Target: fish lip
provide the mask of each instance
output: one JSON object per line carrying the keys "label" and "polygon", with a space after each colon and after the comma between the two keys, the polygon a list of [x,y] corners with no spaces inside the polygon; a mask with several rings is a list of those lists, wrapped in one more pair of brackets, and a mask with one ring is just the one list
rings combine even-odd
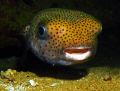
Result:
{"label": "fish lip", "polygon": [[92,47],[73,47],[71,48],[67,48],[63,50],[63,52],[65,55],[64,54],[65,59],[70,61],[73,62],[80,62],[81,63],[87,61],[87,60],[92,54]]}
{"label": "fish lip", "polygon": [[93,48],[89,47],[76,47],[78,48],[74,47],[76,48],[72,47],[74,48],[68,48],[64,49],[64,53],[66,53],[66,52],[70,54],[75,54],[76,53],[81,54],[91,50]]}

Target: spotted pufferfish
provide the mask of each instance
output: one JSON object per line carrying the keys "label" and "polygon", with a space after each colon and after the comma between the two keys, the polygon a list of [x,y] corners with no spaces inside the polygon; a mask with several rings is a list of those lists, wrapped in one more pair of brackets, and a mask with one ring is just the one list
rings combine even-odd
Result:
{"label": "spotted pufferfish", "polygon": [[85,62],[92,58],[95,55],[97,46],[97,36],[101,33],[102,29],[102,26],[100,22],[96,19],[90,15],[80,11],[64,9],[56,8],[50,8],[52,9],[48,9],[38,12],[32,20],[29,25],[25,27],[24,31],[24,35],[26,38],[27,44],[32,52],[36,55],[39,59],[52,64],[53,65],[69,65],[81,63]]}

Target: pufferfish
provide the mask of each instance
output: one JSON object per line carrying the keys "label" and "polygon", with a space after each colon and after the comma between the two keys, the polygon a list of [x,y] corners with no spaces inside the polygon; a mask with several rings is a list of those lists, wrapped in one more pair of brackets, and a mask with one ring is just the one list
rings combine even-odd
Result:
{"label": "pufferfish", "polygon": [[100,22],[96,19],[90,15],[80,11],[64,9],[56,8],[50,8],[52,9],[48,9],[38,12],[34,17],[28,26],[25,27],[24,31],[24,35],[26,38],[27,44],[30,49],[39,59],[52,64],[53,65],[69,65],[82,63],[87,61],[93,57],[95,55],[97,46],[97,36],[101,33],[102,29],[102,26]]}

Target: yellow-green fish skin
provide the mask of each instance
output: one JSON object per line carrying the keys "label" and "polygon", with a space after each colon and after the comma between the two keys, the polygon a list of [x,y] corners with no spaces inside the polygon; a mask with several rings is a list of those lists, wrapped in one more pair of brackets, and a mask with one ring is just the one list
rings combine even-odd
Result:
{"label": "yellow-green fish skin", "polygon": [[38,12],[32,20],[30,24],[24,29],[27,33],[26,35],[27,37],[28,44],[32,52],[40,59],[44,61],[52,64],[63,65],[69,65],[81,63],[85,62],[90,59],[95,55],[97,46],[97,36],[101,33],[102,29],[102,26],[100,22],[96,19],[90,15],[83,12],[72,10],[56,8],[51,8],[53,9],[48,9]]}

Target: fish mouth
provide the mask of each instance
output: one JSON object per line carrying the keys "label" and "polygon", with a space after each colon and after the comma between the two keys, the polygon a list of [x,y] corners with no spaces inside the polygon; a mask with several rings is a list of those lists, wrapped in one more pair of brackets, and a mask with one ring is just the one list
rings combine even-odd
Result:
{"label": "fish mouth", "polygon": [[60,65],[67,66],[76,64],[80,64],[89,60],[93,55],[93,51],[94,51],[92,47],[69,47],[71,48],[66,48],[62,50],[60,56],[59,54],[58,60],[47,59],[46,57],[46,60],[54,66],[55,65]]}
{"label": "fish mouth", "polygon": [[70,61],[83,63],[82,62],[88,61],[87,60],[92,54],[92,48],[90,47],[79,47],[77,48],[68,48],[64,50],[65,55],[65,59],[69,60]]}

